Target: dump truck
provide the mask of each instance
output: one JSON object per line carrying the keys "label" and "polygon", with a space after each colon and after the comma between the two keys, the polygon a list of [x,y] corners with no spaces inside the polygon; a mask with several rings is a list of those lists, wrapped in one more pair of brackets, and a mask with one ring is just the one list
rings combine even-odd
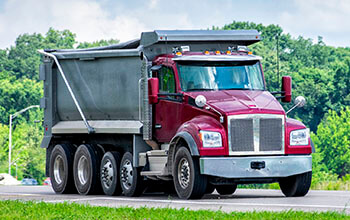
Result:
{"label": "dump truck", "polygon": [[[310,187],[312,170],[312,146],[309,131],[303,123],[288,117],[280,102],[292,102],[292,80],[290,76],[282,76],[281,91],[267,91],[260,57],[252,54],[247,47],[262,40],[257,30],[156,30],[142,33],[140,39],[109,46],[85,49],[47,49],[39,51],[42,55],[39,76],[44,85],[44,95],[40,102],[44,112],[44,136],[40,147],[46,148],[46,174],[51,177],[53,190],[57,193],[102,194],[110,195],[139,196],[150,186],[172,185],[180,199],[197,199],[215,190],[221,195],[229,195],[235,192],[238,184],[265,183],[278,182],[284,195],[290,197],[306,195]],[[297,97],[295,106],[305,105],[305,99]]]}

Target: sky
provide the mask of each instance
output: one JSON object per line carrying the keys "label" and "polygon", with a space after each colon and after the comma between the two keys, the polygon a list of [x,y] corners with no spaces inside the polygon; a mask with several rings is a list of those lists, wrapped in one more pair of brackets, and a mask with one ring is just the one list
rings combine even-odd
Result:
{"label": "sky", "polygon": [[8,48],[15,43],[15,39],[20,35],[26,33],[30,34],[37,33],[45,34],[50,27],[59,30],[67,29],[76,34],[77,42],[90,42],[103,39],[118,39],[123,42],[140,37],[141,32],[159,29],[206,29],[214,26],[221,27],[234,21],[249,21],[266,25],[275,24],[281,26],[285,33],[289,33],[294,37],[302,36],[306,38],[311,38],[316,43],[318,36],[322,36],[324,42],[328,45],[339,47],[350,47],[350,0],[330,0],[324,1],[316,0],[232,0],[110,0],[0,0],[0,49]]}

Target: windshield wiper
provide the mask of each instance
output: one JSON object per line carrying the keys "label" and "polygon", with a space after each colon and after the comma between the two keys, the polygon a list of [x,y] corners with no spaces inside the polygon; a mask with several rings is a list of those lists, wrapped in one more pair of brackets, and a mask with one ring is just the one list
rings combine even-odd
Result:
{"label": "windshield wiper", "polygon": [[193,89],[188,89],[185,91],[212,91],[216,89],[204,88],[191,88]]}
{"label": "windshield wiper", "polygon": [[224,90],[254,90],[250,88],[224,88],[226,89],[221,89]]}

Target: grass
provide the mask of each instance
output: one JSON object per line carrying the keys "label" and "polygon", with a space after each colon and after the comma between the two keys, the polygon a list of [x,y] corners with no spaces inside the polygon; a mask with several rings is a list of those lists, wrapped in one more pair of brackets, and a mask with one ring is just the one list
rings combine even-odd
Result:
{"label": "grass", "polygon": [[123,207],[119,208],[97,207],[73,203],[49,203],[28,201],[30,202],[4,200],[6,201],[0,201],[0,219],[82,219],[147,219],[200,219],[237,219],[241,220],[248,219],[317,219],[350,219],[350,216],[344,213],[330,212],[309,212],[295,211],[273,212],[269,211],[257,212],[237,212],[227,213],[220,211],[211,211],[205,210],[195,211],[184,209],[158,208],[137,208]]}

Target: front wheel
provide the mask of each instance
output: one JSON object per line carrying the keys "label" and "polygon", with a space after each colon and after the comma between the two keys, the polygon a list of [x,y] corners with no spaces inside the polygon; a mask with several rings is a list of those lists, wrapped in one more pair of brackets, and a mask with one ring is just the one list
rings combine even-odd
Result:
{"label": "front wheel", "polygon": [[205,193],[207,188],[207,177],[200,174],[199,167],[199,163],[198,158],[192,158],[192,157],[189,151],[186,147],[180,147],[177,151],[175,155],[173,177],[175,188],[179,198],[184,199],[198,199],[202,197]]}
{"label": "front wheel", "polygon": [[292,176],[279,179],[279,183],[280,187],[283,193],[286,197],[300,197],[305,196],[308,192],[311,185],[312,175],[312,171]]}

